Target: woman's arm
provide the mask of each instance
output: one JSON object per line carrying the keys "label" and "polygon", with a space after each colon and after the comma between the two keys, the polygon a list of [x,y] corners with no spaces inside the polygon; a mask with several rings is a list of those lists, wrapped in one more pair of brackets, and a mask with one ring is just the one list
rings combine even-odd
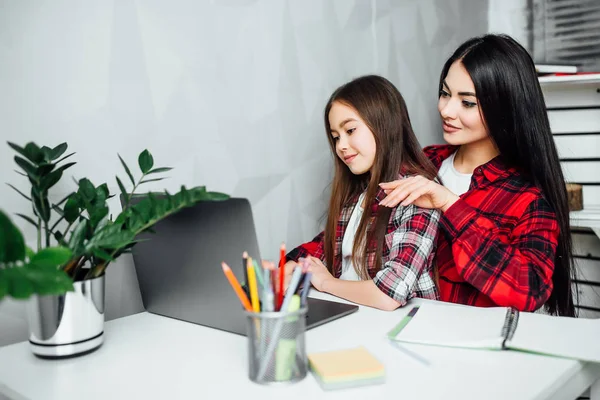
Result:
{"label": "woman's arm", "polygon": [[[388,260],[382,267],[373,280],[363,281],[346,281],[334,278],[319,260],[311,258],[311,270],[313,274],[311,282],[316,289],[361,304],[385,310],[393,310],[406,304],[415,291],[418,282],[424,274],[429,274],[430,262],[438,227],[439,211],[419,208],[414,206],[396,208],[394,216],[395,230],[386,236],[385,240],[390,252]],[[437,291],[432,279],[428,279],[430,286],[420,288],[422,297],[437,298]]]}
{"label": "woman's arm", "polygon": [[529,204],[507,240],[501,240],[495,224],[481,213],[463,200],[459,200],[444,213],[440,221],[443,231],[451,240],[452,251],[457,270],[464,279],[500,306],[511,306],[523,311],[533,311],[541,307],[548,299],[552,290],[552,277],[559,230],[555,215],[548,203],[542,198],[537,198]]}

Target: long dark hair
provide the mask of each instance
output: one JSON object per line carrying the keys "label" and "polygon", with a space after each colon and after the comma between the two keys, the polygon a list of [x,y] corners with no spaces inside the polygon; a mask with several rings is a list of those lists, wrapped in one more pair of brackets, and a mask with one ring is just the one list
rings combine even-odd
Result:
{"label": "long dark hair", "polygon": [[572,241],[570,233],[568,201],[564,179],[554,141],[551,132],[542,92],[532,58],[522,46],[509,36],[503,35],[487,34],[467,41],[459,47],[445,64],[440,77],[440,90],[450,67],[455,61],[460,60],[472,79],[484,122],[491,137],[505,162],[519,170],[540,190],[555,212],[560,231],[552,275],[553,289],[545,305],[548,313],[569,316],[575,316],[572,289],[572,275],[575,271],[572,265]]}
{"label": "long dark hair", "polygon": [[[334,160],[335,170],[328,210],[324,245],[326,264],[332,273],[333,266],[336,230],[342,208],[353,198],[366,190],[365,201],[367,208],[360,221],[353,245],[353,261],[357,274],[364,279],[369,279],[367,260],[369,251],[375,250],[376,270],[380,269],[384,235],[392,209],[380,206],[376,216],[372,216],[370,208],[379,190],[378,183],[396,180],[402,168],[406,174],[420,174],[432,179],[436,176],[436,169],[423,153],[411,125],[406,105],[399,91],[391,82],[380,76],[370,75],[357,78],[335,90],[328,101],[324,111],[325,128]],[[372,132],[376,143],[376,154],[373,166],[370,171],[361,175],[354,175],[336,154],[336,147],[331,135],[331,128],[329,122],[329,113],[334,102],[341,103],[354,109]],[[372,218],[376,220],[373,226]]]}

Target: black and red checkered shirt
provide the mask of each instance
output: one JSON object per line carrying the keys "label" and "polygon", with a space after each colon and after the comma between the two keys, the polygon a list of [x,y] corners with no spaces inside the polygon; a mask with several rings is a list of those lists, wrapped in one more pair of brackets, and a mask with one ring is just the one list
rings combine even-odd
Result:
{"label": "black and red checkered shirt", "polygon": [[[403,305],[412,297],[435,299],[439,298],[437,289],[432,277],[432,269],[434,257],[434,249],[440,214],[439,210],[431,210],[410,205],[405,207],[399,206],[393,208],[387,226],[382,255],[381,269],[376,268],[374,249],[367,249],[368,272],[370,277],[380,290]],[[342,208],[336,228],[333,273],[334,277],[339,278],[342,273],[342,242],[353,210],[360,196],[356,196]],[[289,252],[285,258],[296,261],[301,257],[313,256],[325,262],[324,245],[324,232],[322,232],[311,241],[303,244]],[[380,189],[370,208],[372,217],[376,214],[381,200],[385,197],[385,193]]]}
{"label": "black and red checkered shirt", "polygon": [[[478,306],[511,306],[523,311],[532,311],[538,309],[547,301],[553,288],[551,281],[559,232],[559,226],[554,211],[542,195],[541,191],[514,169],[506,166],[499,156],[474,170],[468,191],[460,196],[459,200],[442,214],[438,236],[436,262],[439,274],[440,300]],[[454,145],[427,146],[424,151],[439,170],[442,162],[458,149]]]}

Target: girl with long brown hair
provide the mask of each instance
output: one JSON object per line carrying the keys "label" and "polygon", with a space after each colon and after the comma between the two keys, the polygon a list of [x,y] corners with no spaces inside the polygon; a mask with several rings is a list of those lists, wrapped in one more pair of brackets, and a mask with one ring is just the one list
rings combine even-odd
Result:
{"label": "girl with long brown hair", "polygon": [[302,258],[307,258],[312,275],[311,282],[316,289],[361,304],[385,310],[392,310],[403,305],[412,297],[438,299],[438,293],[431,275],[432,261],[440,211],[421,208],[413,205],[388,208],[379,206],[385,195],[378,183],[413,175],[421,175],[434,179],[436,175],[435,167],[423,154],[413,131],[404,100],[393,84],[384,78],[371,75],[355,79],[337,89],[330,98],[325,108],[324,117],[326,132],[334,160],[335,170],[325,230],[311,240],[288,253],[285,271],[288,275]]}

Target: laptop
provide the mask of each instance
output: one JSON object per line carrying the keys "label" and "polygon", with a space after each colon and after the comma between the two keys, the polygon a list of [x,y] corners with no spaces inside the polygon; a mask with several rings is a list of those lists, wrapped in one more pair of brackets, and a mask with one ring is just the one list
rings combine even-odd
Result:
{"label": "laptop", "polygon": [[[250,203],[245,198],[231,198],[225,201],[211,202],[200,202],[193,206],[184,209],[158,222],[153,228],[154,233],[144,233],[137,238],[145,239],[134,246],[132,253],[144,307],[148,312],[230,332],[246,336],[246,321],[241,304],[223,273],[221,266],[223,260],[229,265],[240,282],[244,280],[242,254],[245,250],[254,259],[260,260],[259,250]],[[310,329],[357,311],[359,306],[323,300],[309,297],[306,327]],[[135,196],[132,200],[133,205],[145,196]]]}

